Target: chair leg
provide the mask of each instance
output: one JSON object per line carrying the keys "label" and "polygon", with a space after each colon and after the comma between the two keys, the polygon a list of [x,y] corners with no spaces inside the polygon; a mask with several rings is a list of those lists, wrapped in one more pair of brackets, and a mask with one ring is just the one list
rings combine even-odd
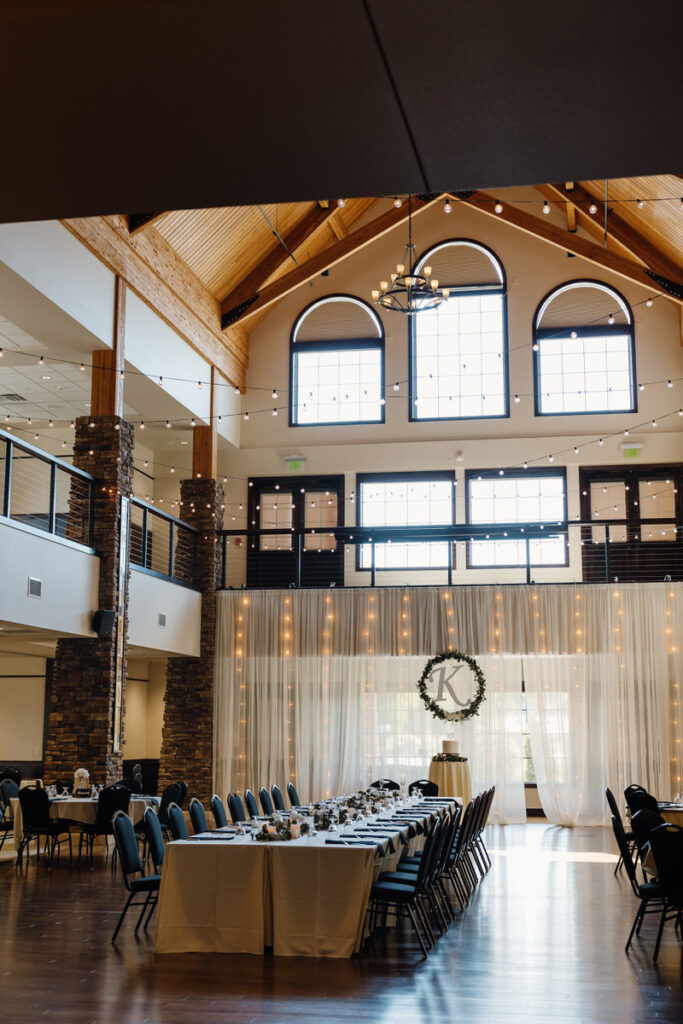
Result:
{"label": "chair leg", "polygon": [[412,904],[407,904],[406,908],[422,950],[424,956],[428,957],[428,949],[418,926]]}
{"label": "chair leg", "polygon": [[139,915],[138,920],[136,924],[135,930],[135,934],[137,935],[141,924],[149,903],[152,893],[148,892]]}
{"label": "chair leg", "polygon": [[125,905],[119,919],[112,937],[112,943],[116,943],[115,942],[122,923],[126,915],[128,909],[131,903],[133,895],[132,891],[129,895]]}
{"label": "chair leg", "polygon": [[666,905],[662,912],[659,925],[655,948],[653,956],[653,961],[656,962],[658,957],[664,926],[666,919]]}
{"label": "chair leg", "polygon": [[645,901],[643,900],[640,905],[636,914],[625,948],[625,952],[628,952],[634,933],[639,930],[639,926],[642,921],[645,905]]}
{"label": "chair leg", "polygon": [[[152,917],[157,907],[158,901],[158,894],[153,892],[154,899],[151,899],[150,910],[145,923],[142,929],[146,932]],[[361,943],[362,946],[362,940]]]}

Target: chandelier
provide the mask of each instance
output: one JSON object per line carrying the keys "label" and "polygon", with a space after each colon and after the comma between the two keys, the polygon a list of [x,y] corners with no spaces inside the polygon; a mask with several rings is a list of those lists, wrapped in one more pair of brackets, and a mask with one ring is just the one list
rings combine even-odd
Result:
{"label": "chandelier", "polygon": [[419,272],[415,272],[415,246],[412,240],[412,196],[408,195],[408,239],[401,262],[396,265],[396,271],[390,274],[390,281],[380,281],[380,289],[371,291],[373,302],[386,309],[409,315],[435,308],[449,297],[449,289],[438,289],[438,279],[431,279],[431,266],[424,266]]}

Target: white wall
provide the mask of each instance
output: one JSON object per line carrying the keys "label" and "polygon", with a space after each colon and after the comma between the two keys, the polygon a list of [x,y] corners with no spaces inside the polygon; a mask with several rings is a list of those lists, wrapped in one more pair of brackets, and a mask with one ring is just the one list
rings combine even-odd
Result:
{"label": "white wall", "polygon": [[[98,606],[99,559],[94,555],[46,535],[39,535],[0,518],[0,565],[2,569],[2,585],[0,589],[0,620],[54,631],[62,635],[92,636],[91,623],[92,615]],[[28,597],[28,576],[42,580],[42,595],[39,599]]]}
{"label": "white wall", "polygon": [[[180,655],[198,657],[200,652],[200,632],[201,596],[198,592],[139,571],[131,567],[129,590],[129,645],[154,651],[160,651]],[[158,617],[160,613],[166,614],[166,627],[159,626]]]}
{"label": "white wall", "polygon": [[163,719],[163,707],[166,677],[166,663],[160,660],[148,661],[135,658],[129,660],[126,687],[123,754],[125,759],[159,758],[160,754]]}
{"label": "white wall", "polygon": [[37,657],[21,657],[12,655],[0,656],[0,762],[7,763],[22,761],[42,760],[43,750],[44,709],[45,695],[45,659]]}

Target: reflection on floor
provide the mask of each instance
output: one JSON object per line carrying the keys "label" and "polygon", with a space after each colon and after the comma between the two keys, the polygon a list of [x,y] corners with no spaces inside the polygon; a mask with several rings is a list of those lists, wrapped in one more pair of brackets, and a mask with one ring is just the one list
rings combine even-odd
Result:
{"label": "reflection on floor", "polygon": [[613,878],[615,860],[611,833],[604,828],[558,829],[543,823],[487,829],[493,865],[470,904],[425,962],[407,929],[398,940],[393,932],[379,938],[366,956],[348,961],[335,961],[239,956],[154,956],[151,938],[133,939],[133,918],[124,925],[118,951],[109,940],[125,895],[120,877],[99,862],[94,872],[68,867],[67,857],[51,871],[34,864],[19,875],[10,861],[0,862],[0,1021],[20,1022],[52,1021],[69,1024],[216,1024],[227,1019],[241,1024],[276,1024],[290,1020],[338,1022],[370,1019],[380,1024],[439,1024],[452,1020],[490,1024],[588,1024],[592,1022],[680,1024],[683,1017],[682,948],[668,924],[657,969],[652,966],[655,918],[646,922],[629,958],[622,951],[637,905],[624,876]]}

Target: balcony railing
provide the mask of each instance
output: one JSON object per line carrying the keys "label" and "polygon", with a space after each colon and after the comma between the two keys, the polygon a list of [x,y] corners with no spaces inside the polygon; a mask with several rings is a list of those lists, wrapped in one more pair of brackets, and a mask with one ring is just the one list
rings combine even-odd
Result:
{"label": "balcony railing", "polygon": [[131,506],[130,562],[135,568],[186,586],[196,586],[196,564],[197,530],[192,526],[134,497]]}
{"label": "balcony railing", "polygon": [[15,437],[4,431],[0,431],[0,514],[5,518],[32,528],[84,546],[91,547],[93,481],[89,475]]}
{"label": "balcony railing", "polygon": [[280,587],[358,587],[449,584],[585,582],[589,583],[673,581],[683,579],[683,525],[674,519],[653,517],[646,522],[611,520],[554,522],[382,528],[349,527],[320,530],[275,529],[242,531],[234,529],[221,531],[223,547],[223,587],[273,588]]}

